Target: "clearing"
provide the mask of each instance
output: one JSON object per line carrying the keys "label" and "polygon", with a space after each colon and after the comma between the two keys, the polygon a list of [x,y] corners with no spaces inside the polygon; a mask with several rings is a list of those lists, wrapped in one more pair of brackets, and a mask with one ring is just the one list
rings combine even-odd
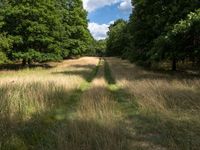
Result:
{"label": "clearing", "polygon": [[60,63],[51,63],[47,65],[34,68],[18,70],[0,70],[0,149],[3,150],[70,150],[164,150],[169,149],[176,150],[197,150],[200,145],[200,77],[184,74],[176,74],[148,71],[131,64],[127,61],[116,58],[83,57],[75,60],[67,60]]}

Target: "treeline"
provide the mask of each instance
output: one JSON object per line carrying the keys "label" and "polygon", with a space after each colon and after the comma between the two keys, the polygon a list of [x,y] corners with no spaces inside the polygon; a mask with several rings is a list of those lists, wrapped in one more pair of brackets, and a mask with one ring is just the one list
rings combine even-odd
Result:
{"label": "treeline", "polygon": [[102,57],[106,55],[106,40],[93,40],[89,48],[91,50],[89,51],[88,51],[87,55],[92,56],[97,56]]}
{"label": "treeline", "polygon": [[0,63],[3,63],[7,61],[12,61],[21,60],[25,66],[25,64],[30,63],[34,61],[39,62],[45,61],[58,60],[84,54],[89,50],[89,46],[93,40],[88,28],[87,12],[83,9],[82,0],[0,0]]}
{"label": "treeline", "polygon": [[200,0],[172,0],[174,1],[166,0],[132,0],[133,11],[128,22],[120,19],[110,26],[110,31],[108,32],[107,47],[107,55],[112,56],[120,56],[150,67],[154,64],[165,61],[166,62],[171,62],[172,66],[172,70],[176,70],[178,62],[183,61],[192,62],[196,64],[200,64]]}

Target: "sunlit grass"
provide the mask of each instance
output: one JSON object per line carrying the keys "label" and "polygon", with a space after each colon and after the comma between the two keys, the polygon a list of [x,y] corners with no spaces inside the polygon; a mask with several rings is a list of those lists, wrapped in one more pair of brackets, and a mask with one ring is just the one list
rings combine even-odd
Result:
{"label": "sunlit grass", "polygon": [[[2,71],[0,78],[0,135],[1,133],[0,142],[0,149],[22,149],[19,147],[24,147],[24,149],[30,149],[32,143],[34,148],[40,148],[44,146],[46,150],[50,144],[55,148],[52,144],[55,144],[56,139],[45,144],[47,146],[41,145],[45,143],[43,143],[42,138],[52,138],[51,132],[55,131],[58,128],[52,125],[57,122],[57,121],[66,120],[71,117],[70,115],[73,111],[74,103],[77,103],[78,100],[82,91],[81,92],[82,85],[87,84],[87,79],[91,77],[91,73],[98,63],[99,59],[97,58],[89,58],[85,57],[77,60],[71,60],[60,63],[53,67],[49,69],[36,68],[32,69],[27,69],[16,71]],[[49,135],[39,133],[46,130],[49,131]],[[35,128],[35,124],[39,129],[38,131],[32,130]],[[28,133],[31,135],[27,138]],[[28,143],[24,143],[26,138],[27,142]],[[52,129],[48,128],[51,126]],[[38,138],[37,140],[34,138]]]}

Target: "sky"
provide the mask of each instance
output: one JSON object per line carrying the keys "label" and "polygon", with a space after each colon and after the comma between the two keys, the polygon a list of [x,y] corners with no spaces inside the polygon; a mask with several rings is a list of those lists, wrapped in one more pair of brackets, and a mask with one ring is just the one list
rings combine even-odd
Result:
{"label": "sky", "polygon": [[132,10],[131,1],[132,0],[83,0],[83,3],[84,7],[88,12],[89,25],[88,27],[91,33],[96,40],[105,39],[107,36],[108,29],[109,25],[113,23],[116,20],[121,18],[127,20],[128,20],[129,17]]}

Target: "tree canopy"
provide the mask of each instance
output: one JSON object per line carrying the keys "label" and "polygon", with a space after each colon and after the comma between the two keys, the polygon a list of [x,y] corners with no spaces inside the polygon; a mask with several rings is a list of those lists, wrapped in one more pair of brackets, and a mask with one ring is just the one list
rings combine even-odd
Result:
{"label": "tree canopy", "polygon": [[[191,59],[194,61],[198,62],[200,59],[199,55],[200,51],[200,32],[199,34],[200,24],[199,20],[200,14],[199,12],[200,4],[199,0],[187,0],[183,1],[179,0],[172,1],[154,0],[132,0],[133,10],[129,20],[126,24],[122,26],[118,25],[118,29],[114,29],[112,24],[110,27],[110,31],[108,33],[108,44],[107,42],[108,53],[113,50],[112,55],[119,55],[134,61],[145,64],[149,66],[154,62],[158,62],[166,60],[172,60],[172,69],[176,71],[176,63],[181,60],[186,60]],[[119,24],[117,20],[114,24]]]}
{"label": "tree canopy", "polygon": [[13,60],[23,60],[23,63],[26,64],[26,62],[37,61],[42,62],[40,61],[59,60],[76,55],[82,55],[87,49],[89,43],[93,40],[88,29],[87,12],[83,9],[82,0],[15,0],[3,0],[0,4],[0,32],[1,36],[0,43],[0,52],[4,54],[8,59]]}

